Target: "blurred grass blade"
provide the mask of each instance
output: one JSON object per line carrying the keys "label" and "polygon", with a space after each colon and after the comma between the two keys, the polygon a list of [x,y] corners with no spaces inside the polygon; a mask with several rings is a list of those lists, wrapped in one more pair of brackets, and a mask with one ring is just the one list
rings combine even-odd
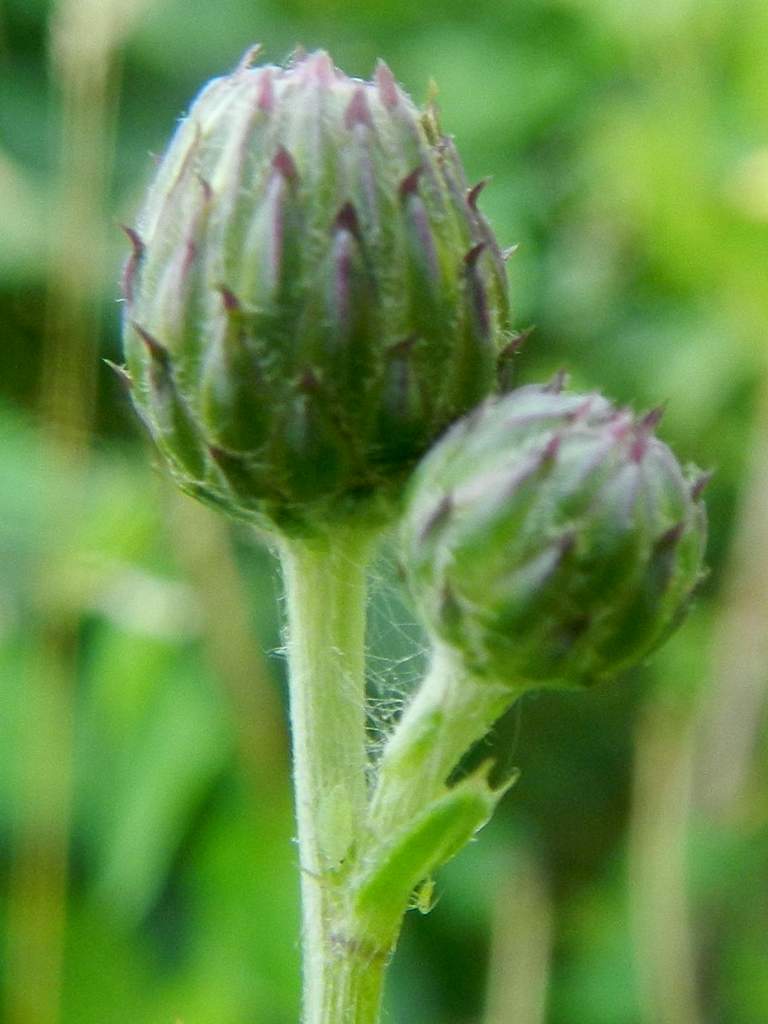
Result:
{"label": "blurred grass blade", "polygon": [[55,1024],[59,1019],[59,1004],[65,927],[71,785],[72,699],[71,691],[73,671],[70,623],[59,621],[40,631],[35,650],[29,654],[30,669],[26,683],[26,711],[19,743],[20,752],[18,772],[21,778],[15,812],[12,858],[9,876],[6,959],[6,1024]]}
{"label": "blurred grass blade", "polygon": [[552,948],[553,907],[541,867],[530,851],[522,850],[516,854],[515,864],[494,902],[489,972],[487,982],[484,1024],[545,1024],[547,1017],[547,994],[550,976]]}
{"label": "blurred grass blade", "polygon": [[264,788],[283,787],[288,771],[288,757],[286,724],[276,690],[256,638],[244,587],[235,562],[227,525],[223,519],[186,497],[173,494],[171,498],[178,558],[195,590],[202,611],[204,639],[209,659],[230,706],[241,765],[259,798],[263,798]]}
{"label": "blurred grass blade", "polygon": [[726,582],[712,638],[712,679],[703,697],[699,719],[695,774],[697,808],[714,821],[727,821],[736,815],[753,767],[768,695],[766,680],[768,676],[768,376],[766,372],[748,447],[751,455],[726,576]]}
{"label": "blurred grass blade", "polygon": [[[46,322],[40,386],[41,411],[50,446],[79,464],[87,452],[94,413],[100,297],[105,263],[104,247],[106,198],[113,150],[112,126],[117,102],[117,50],[129,21],[126,12],[140,9],[136,0],[60,0],[50,22],[53,74],[61,100],[57,203],[50,233]],[[35,576],[37,621],[28,634],[34,650],[28,688],[28,726],[19,755],[19,793],[11,858],[6,955],[10,966],[4,1000],[8,1024],[58,1024],[61,1018],[61,993],[67,898],[72,795],[73,695],[77,670],[81,608],[49,599],[51,567],[60,565],[72,525],[72,506],[49,493],[45,504],[48,516]],[[59,475],[45,459],[41,466],[52,493]]]}
{"label": "blurred grass blade", "polygon": [[58,90],[58,181],[50,239],[47,306],[40,403],[55,440],[71,450],[84,445],[93,424],[100,329],[100,306],[108,263],[106,258],[107,200],[114,154],[114,131],[119,91],[120,47],[131,27],[153,0],[59,0],[50,19],[50,46],[53,81]]}
{"label": "blurred grass blade", "polygon": [[634,790],[630,824],[629,877],[630,911],[638,992],[641,1011],[640,1024],[657,1024],[662,1021],[677,1024],[704,1024],[698,1003],[695,963],[696,951],[686,892],[686,840],[691,803],[692,731],[689,723],[679,721],[680,713],[659,702],[651,702],[643,713],[636,742]]}

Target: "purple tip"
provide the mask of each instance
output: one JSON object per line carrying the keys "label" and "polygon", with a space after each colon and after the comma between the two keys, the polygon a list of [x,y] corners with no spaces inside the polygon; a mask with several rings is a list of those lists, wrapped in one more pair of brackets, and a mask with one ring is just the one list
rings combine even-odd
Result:
{"label": "purple tip", "polygon": [[486,247],[486,242],[480,242],[468,250],[464,257],[464,263],[469,268],[473,268],[475,267],[480,256]]}
{"label": "purple tip", "polygon": [[543,391],[547,393],[560,394],[567,386],[569,382],[569,375],[565,369],[561,367],[555,374],[543,387]]}
{"label": "purple tip", "polygon": [[447,492],[440,500],[427,518],[420,532],[419,537],[420,541],[425,541],[437,529],[444,524],[450,515],[453,509],[453,501],[451,493]]}
{"label": "purple tip", "polygon": [[198,246],[192,238],[187,240],[184,250],[184,256],[181,262],[181,273],[182,279],[186,278],[198,258],[199,252]]}
{"label": "purple tip", "polygon": [[202,189],[204,201],[209,204],[212,199],[213,195],[213,190],[209,181],[199,174],[195,175]]}
{"label": "purple tip", "polygon": [[647,453],[650,435],[648,430],[643,425],[635,426],[634,436],[630,445],[629,452],[629,458],[636,463],[641,463]]}
{"label": "purple tip", "polygon": [[382,101],[385,107],[389,109],[393,109],[398,106],[399,98],[399,93],[395,79],[390,69],[385,62],[379,60],[375,72],[375,81]]}
{"label": "purple tip", "polygon": [[541,453],[541,462],[550,462],[555,460],[559,452],[562,442],[562,436],[559,434],[554,434],[547,442]]}
{"label": "purple tip", "polygon": [[511,356],[520,352],[536,329],[536,325],[532,325],[515,334],[517,335],[512,336],[503,348],[500,355],[504,357]]}
{"label": "purple tip", "polygon": [[408,174],[401,182],[399,186],[399,194],[401,199],[405,199],[409,196],[415,194],[418,188],[419,180],[424,170],[423,166],[420,165]]}
{"label": "purple tip", "polygon": [[666,410],[666,404],[661,404],[651,410],[642,417],[639,422],[639,426],[650,432],[654,430],[661,420]]}
{"label": "purple tip", "polygon": [[241,304],[234,292],[224,285],[219,285],[218,290],[222,298],[223,305],[226,312],[232,314],[241,312]]}
{"label": "purple tip", "polygon": [[345,124],[347,128],[351,130],[357,125],[363,125],[371,128],[373,124],[371,114],[368,104],[364,86],[362,85],[356,88],[348,105],[345,112]]}
{"label": "purple tip", "polygon": [[288,151],[281,145],[272,160],[272,166],[286,181],[295,186],[298,182],[298,172],[294,160]]}
{"label": "purple tip", "polygon": [[703,492],[710,482],[713,476],[713,471],[707,471],[700,474],[691,484],[690,495],[693,501],[699,500]]}
{"label": "purple tip", "polygon": [[627,410],[617,410],[608,424],[613,440],[618,443],[623,441],[634,427],[632,416]]}
{"label": "purple tip", "polygon": [[169,360],[167,349],[149,332],[133,320],[132,325],[134,329],[144,343],[151,357],[165,366]]}
{"label": "purple tip", "polygon": [[580,405],[567,415],[567,420],[573,424],[588,417],[594,405],[595,399],[595,395],[588,395]]}
{"label": "purple tip", "polygon": [[675,547],[682,537],[685,530],[685,521],[680,521],[660,535],[656,541],[655,546],[657,550],[662,549],[669,549]]}
{"label": "purple tip", "polygon": [[467,191],[467,202],[472,211],[477,213],[478,212],[477,202],[480,195],[489,182],[489,178],[482,179]]}
{"label": "purple tip", "polygon": [[273,77],[274,73],[272,67],[266,67],[262,69],[258,82],[257,107],[266,113],[271,113],[274,109],[275,101]]}
{"label": "purple tip", "polygon": [[143,257],[145,250],[145,245],[137,231],[133,228],[125,225],[120,225],[121,229],[127,236],[131,244],[133,252],[133,256],[138,260]]}
{"label": "purple tip", "polygon": [[354,206],[350,201],[346,201],[340,209],[336,217],[333,225],[335,230],[344,230],[348,232],[355,238],[359,240],[360,236],[360,229],[358,216]]}
{"label": "purple tip", "polygon": [[262,50],[262,44],[257,43],[251,46],[246,50],[237,66],[235,74],[251,69]]}
{"label": "purple tip", "polygon": [[135,276],[145,252],[145,246],[138,233],[132,228],[121,225],[132,246],[132,252],[124,267],[121,283],[121,288],[124,299],[128,303],[133,302],[134,282]]}
{"label": "purple tip", "polygon": [[508,392],[513,386],[515,358],[523,347],[535,327],[531,327],[526,330],[512,336],[502,348],[497,359],[497,369],[499,386],[502,392]]}
{"label": "purple tip", "polygon": [[306,65],[308,74],[313,77],[316,83],[325,87],[329,86],[333,83],[334,75],[334,65],[328,53],[324,51],[318,51],[310,56]]}

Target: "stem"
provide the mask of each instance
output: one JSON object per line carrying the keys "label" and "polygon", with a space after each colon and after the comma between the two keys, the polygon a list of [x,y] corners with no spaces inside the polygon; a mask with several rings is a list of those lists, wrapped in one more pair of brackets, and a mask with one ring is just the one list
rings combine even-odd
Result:
{"label": "stem", "polygon": [[448,859],[480,828],[506,787],[492,790],[485,781],[480,788],[467,779],[469,789],[460,783],[452,790],[445,783],[469,747],[484,735],[520,692],[515,688],[473,680],[462,667],[460,659],[445,646],[435,648],[430,669],[389,740],[380,761],[360,853],[353,867],[360,873],[353,876],[344,931],[349,947],[388,952],[394,948],[412,889]]}
{"label": "stem", "polygon": [[365,823],[367,762],[365,720],[365,571],[373,547],[371,535],[346,531],[309,539],[284,539],[280,549],[286,589],[289,681],[297,822],[302,881],[304,978],[304,1024],[375,1024],[378,1018],[386,954],[350,940],[345,923],[346,884]]}
{"label": "stem", "polygon": [[509,707],[522,691],[512,687],[478,681],[468,677],[457,656],[447,647],[437,646],[428,673],[402,717],[384,751],[378,772],[378,779],[369,817],[374,834],[382,838],[415,816],[443,791],[446,781],[463,756],[475,742],[483,737],[502,713]]}
{"label": "stem", "polygon": [[395,905],[385,892],[383,912],[362,913],[355,902],[358,884],[395,831],[411,822],[445,792],[446,779],[473,742],[481,738],[519,693],[514,688],[474,681],[466,676],[458,658],[446,647],[437,647],[430,670],[393,734],[380,763],[375,794],[369,807],[366,782],[367,772],[365,696],[365,573],[372,546],[371,534],[338,532],[320,537],[283,540],[280,551],[285,579],[288,623],[288,655],[295,786],[302,885],[304,976],[303,1024],[377,1024],[385,970],[407,904],[395,880]]}

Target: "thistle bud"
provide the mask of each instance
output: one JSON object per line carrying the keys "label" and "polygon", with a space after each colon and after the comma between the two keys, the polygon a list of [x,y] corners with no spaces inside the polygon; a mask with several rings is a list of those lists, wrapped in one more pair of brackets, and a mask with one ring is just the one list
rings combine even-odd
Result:
{"label": "thistle bud", "polygon": [[387,509],[416,462],[445,427],[490,393],[508,322],[507,284],[501,251],[478,207],[478,189],[469,189],[451,139],[441,133],[433,108],[419,112],[382,63],[370,83],[348,78],[320,51],[281,67],[241,65],[233,74],[211,81],[195,100],[160,165],[136,227],[128,230],[132,251],[124,272],[125,348],[134,401],[183,488],[237,515],[286,530],[309,530],[325,520]]}
{"label": "thistle bud", "polygon": [[654,435],[657,411],[639,418],[598,396],[564,392],[559,381],[550,386],[527,386],[488,403],[453,427],[418,467],[407,496],[404,541],[412,588],[428,629],[457,653],[473,676],[514,685],[587,685],[624,670],[651,653],[679,623],[701,574],[707,521],[700,495],[703,476],[695,470],[683,471],[669,448]]}

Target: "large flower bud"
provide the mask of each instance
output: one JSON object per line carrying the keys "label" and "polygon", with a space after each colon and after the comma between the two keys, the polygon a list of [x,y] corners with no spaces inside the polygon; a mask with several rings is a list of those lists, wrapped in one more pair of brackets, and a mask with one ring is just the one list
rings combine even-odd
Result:
{"label": "large flower bud", "polygon": [[238,515],[290,529],[310,528],[327,519],[385,507],[417,460],[444,428],[490,392],[507,324],[507,288],[502,255],[477,203],[479,188],[469,189],[451,139],[441,134],[433,109],[419,112],[382,63],[370,83],[348,78],[322,52],[297,58],[286,67],[241,65],[233,74],[211,81],[196,99],[161,162],[136,228],[129,231],[134,250],[125,270],[125,346],[135,402],[183,488]]}
{"label": "large flower bud", "polygon": [[580,395],[561,391],[557,382],[550,386],[529,386],[488,402],[455,426],[439,441],[417,470],[409,494],[403,537],[413,590],[428,629],[458,653],[473,676],[516,684],[586,685],[627,668],[649,654],[677,625],[701,576],[706,524],[700,493],[706,478],[696,471],[683,472],[670,449],[653,434],[657,412],[638,418],[596,394]]}

